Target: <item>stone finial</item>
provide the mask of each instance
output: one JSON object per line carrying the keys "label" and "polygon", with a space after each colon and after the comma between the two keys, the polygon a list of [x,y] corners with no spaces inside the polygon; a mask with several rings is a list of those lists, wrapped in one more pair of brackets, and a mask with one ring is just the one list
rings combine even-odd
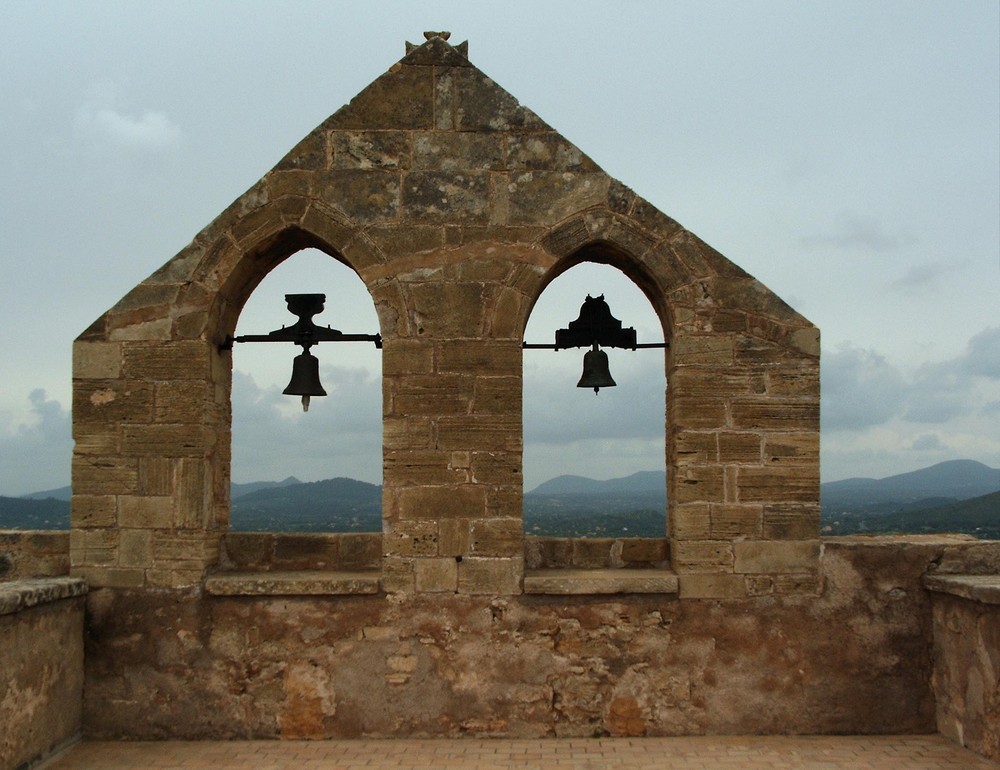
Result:
{"label": "stone finial", "polygon": [[[426,31],[423,33],[426,42],[418,46],[408,41],[405,42],[405,52],[407,57],[419,50],[421,51],[417,59],[411,59],[405,63],[416,64],[432,64],[456,66],[468,66],[467,62],[462,63],[461,58],[468,59],[468,40],[456,45],[448,43],[451,33],[447,31]],[[456,52],[459,56],[455,56]]]}

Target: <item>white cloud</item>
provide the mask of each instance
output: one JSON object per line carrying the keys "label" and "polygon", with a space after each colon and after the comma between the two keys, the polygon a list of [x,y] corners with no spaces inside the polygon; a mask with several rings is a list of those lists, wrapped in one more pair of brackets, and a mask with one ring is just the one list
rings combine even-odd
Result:
{"label": "white cloud", "polygon": [[64,486],[69,483],[72,447],[70,415],[57,401],[49,399],[43,389],[34,389],[27,398],[31,405],[29,422],[18,422],[8,419],[0,429],[0,495],[17,496]]}
{"label": "white cloud", "polygon": [[156,110],[145,110],[137,114],[129,114],[116,108],[119,89],[111,82],[98,82],[89,86],[84,103],[76,110],[75,123],[77,131],[86,136],[97,137],[121,146],[138,149],[160,150],[172,146],[180,140],[182,133],[180,127],[163,112]]}
{"label": "white cloud", "polygon": [[1000,380],[1000,326],[987,328],[972,337],[969,342],[963,358],[964,367],[968,372],[994,380]]}
{"label": "white cloud", "polygon": [[915,240],[910,234],[893,234],[886,231],[882,223],[874,217],[843,212],[835,217],[832,229],[826,233],[805,236],[800,239],[800,245],[806,248],[831,247],[847,250],[862,250],[880,252],[892,251],[913,244]]}
{"label": "white cloud", "polygon": [[914,451],[940,451],[948,448],[941,440],[937,434],[923,434],[914,439],[909,448]]}
{"label": "white cloud", "polygon": [[292,475],[303,481],[313,481],[342,476],[381,484],[382,466],[381,441],[382,433],[380,388],[376,376],[368,371],[322,366],[321,379],[329,397],[313,399],[308,413],[303,413],[299,399],[281,394],[282,387],[259,387],[251,376],[237,371],[233,372],[233,449],[232,470],[233,480],[240,482],[280,480]]}
{"label": "white cloud", "polygon": [[957,266],[953,264],[947,264],[939,262],[928,262],[909,266],[903,275],[887,284],[889,288],[895,290],[910,291],[936,284],[940,278],[953,272]]}
{"label": "white cloud", "polygon": [[821,417],[823,430],[862,430],[885,423],[900,413],[900,394],[906,390],[906,382],[901,372],[875,351],[846,346],[836,352],[823,355],[821,366],[822,392]]}
{"label": "white cloud", "polygon": [[[823,387],[823,481],[857,475],[860,467],[866,476],[886,476],[945,460],[965,458],[974,459],[996,467],[1000,462],[1000,377],[996,377],[1000,329],[988,328],[973,336],[963,354],[953,359],[927,363],[911,373],[903,373],[875,351],[848,347],[824,356],[822,365]],[[911,467],[905,466],[907,454],[913,458]],[[934,432],[927,432],[927,425],[935,425]]]}
{"label": "white cloud", "polygon": [[969,412],[976,403],[976,394],[973,379],[954,361],[925,364],[919,368],[905,391],[899,394],[906,404],[906,410],[903,417],[907,421],[919,423],[943,423]]}
{"label": "white cloud", "polygon": [[822,417],[824,431],[864,430],[898,417],[908,422],[939,424],[972,415],[986,407],[990,385],[983,386],[983,378],[988,383],[1000,379],[1000,327],[990,327],[975,335],[970,340],[965,353],[955,359],[926,363],[907,376],[878,352],[846,345],[832,353],[825,353],[822,360]]}
{"label": "white cloud", "polygon": [[155,111],[147,111],[136,117],[121,114],[105,107],[88,116],[94,127],[113,139],[123,144],[135,147],[162,148],[173,144],[180,136],[180,128],[169,120],[165,114]]}

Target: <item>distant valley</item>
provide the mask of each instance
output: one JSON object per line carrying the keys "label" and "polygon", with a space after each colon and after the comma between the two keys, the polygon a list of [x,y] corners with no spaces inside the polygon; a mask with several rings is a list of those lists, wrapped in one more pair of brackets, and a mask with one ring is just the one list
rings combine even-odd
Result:
{"label": "distant valley", "polygon": [[[822,530],[825,535],[906,532],[962,532],[986,539],[1000,539],[1000,471],[969,459],[941,463],[921,470],[880,479],[858,478],[826,483],[821,486]],[[560,476],[545,482],[524,495],[525,532],[535,535],[582,537],[662,537],[665,533],[665,478],[663,472],[645,471],[603,482],[580,476]],[[241,531],[379,531],[381,527],[381,486],[342,477],[307,483],[291,477],[279,482],[258,482],[232,485],[231,527]],[[69,526],[69,486],[17,498],[0,497],[0,528],[65,529]]]}

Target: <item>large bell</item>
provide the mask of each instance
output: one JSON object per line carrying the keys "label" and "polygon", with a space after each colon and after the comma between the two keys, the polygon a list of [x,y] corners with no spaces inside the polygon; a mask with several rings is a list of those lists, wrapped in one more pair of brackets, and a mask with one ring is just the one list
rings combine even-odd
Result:
{"label": "large bell", "polygon": [[303,353],[295,357],[293,361],[293,372],[288,386],[282,392],[287,395],[298,395],[302,397],[303,410],[308,411],[311,396],[326,396],[327,394],[320,381],[319,374],[319,360],[306,349]]}
{"label": "large bell", "polygon": [[596,395],[601,387],[613,387],[617,385],[610,374],[608,356],[604,351],[597,349],[596,344],[594,349],[586,352],[583,363],[583,373],[576,387],[587,388],[592,387]]}

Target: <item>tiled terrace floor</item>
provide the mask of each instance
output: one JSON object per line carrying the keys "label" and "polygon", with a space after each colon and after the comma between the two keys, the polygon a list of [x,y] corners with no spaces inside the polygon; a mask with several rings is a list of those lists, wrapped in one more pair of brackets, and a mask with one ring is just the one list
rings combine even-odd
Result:
{"label": "tiled terrace floor", "polygon": [[678,770],[995,770],[1000,764],[986,760],[938,736],[870,736],[768,737],[682,737],[676,738],[512,740],[494,739],[346,741],[118,742],[83,742],[43,765],[44,770],[186,770],[193,767],[214,770],[349,770],[379,768],[425,770],[460,768],[473,770],[604,770],[612,768]]}

